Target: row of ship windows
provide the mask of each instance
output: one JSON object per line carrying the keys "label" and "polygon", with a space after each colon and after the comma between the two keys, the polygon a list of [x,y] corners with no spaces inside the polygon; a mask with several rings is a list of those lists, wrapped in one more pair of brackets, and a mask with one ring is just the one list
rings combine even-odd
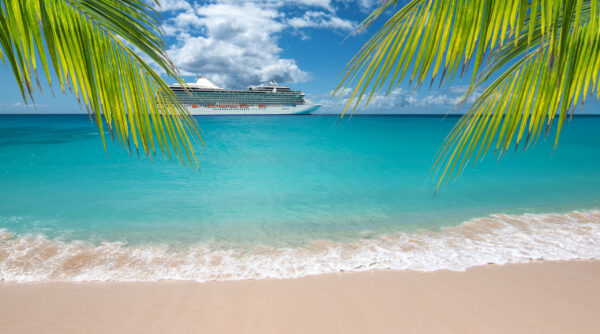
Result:
{"label": "row of ship windows", "polygon": [[[267,89],[252,89],[244,91],[240,91],[220,90],[217,91],[210,89],[194,88],[192,87],[187,90],[194,93],[209,94],[242,94],[246,95],[253,94],[298,94],[302,95],[303,93],[300,91],[294,91],[288,88],[288,89],[277,88],[274,93],[273,88]],[[170,87],[171,90],[175,92],[183,92],[187,91],[183,88],[177,87]]]}
{"label": "row of ship windows", "polygon": [[179,98],[192,98],[197,99],[214,100],[218,99],[225,100],[263,100],[303,100],[303,97],[282,97],[278,96],[272,97],[245,97],[223,96],[201,96],[193,95],[193,96],[181,94],[175,94]]}
{"label": "row of ship windows", "polygon": [[[221,109],[236,108],[247,109],[251,107],[256,108],[256,107],[261,108],[265,108],[267,107],[266,103],[265,105],[239,105],[233,104],[229,105],[217,104],[199,104],[187,103],[183,103],[184,106],[188,107],[197,108],[204,107]],[[285,105],[285,108],[289,109],[291,107],[296,107],[296,105]],[[277,106],[283,106],[281,105],[274,105]]]}
{"label": "row of ship windows", "polygon": [[225,94],[219,95],[215,94],[207,95],[204,94],[200,95],[193,95],[191,96],[186,94],[180,93],[175,94],[180,98],[185,98],[208,99],[227,99],[231,100],[231,99],[254,100],[290,100],[288,99],[297,100],[302,100],[303,98],[302,96],[294,95],[257,95],[235,95]]}
{"label": "row of ship windows", "polygon": [[[192,95],[199,96],[217,96],[221,97],[223,96],[240,98],[269,97],[290,97],[299,98],[303,97],[303,94],[291,93],[243,93],[239,94],[239,93],[225,93],[213,92],[209,93],[205,92],[191,92]],[[177,90],[179,91],[173,91],[178,95],[190,95],[183,91]]]}
{"label": "row of ship windows", "polygon": [[179,99],[180,102],[184,104],[216,104],[214,105],[223,104],[249,104],[247,105],[254,104],[293,104],[295,105],[300,104],[304,104],[304,101],[292,101],[288,100],[274,101],[242,101],[220,100],[209,100],[187,99]]}
{"label": "row of ship windows", "polygon": [[[211,108],[212,111],[229,111],[232,109],[222,108]],[[248,111],[251,109],[247,108],[238,108],[235,110],[243,110]],[[291,110],[288,108],[281,108],[281,110]]]}
{"label": "row of ship windows", "polygon": [[240,99],[244,100],[251,99],[255,100],[258,99],[269,99],[267,100],[276,99],[303,99],[303,96],[240,96],[224,95],[220,96],[212,95],[197,95],[179,94],[175,94],[179,97],[189,97],[205,99]]}
{"label": "row of ship windows", "polygon": [[194,95],[180,94],[176,94],[177,96],[182,97],[186,96],[191,97],[197,98],[214,99],[220,98],[233,99],[243,99],[241,100],[251,99],[302,99],[302,96],[292,96],[294,95],[286,96],[279,96],[281,95],[273,96],[243,96],[221,95]]}
{"label": "row of ship windows", "polygon": [[[230,101],[208,101],[188,100],[182,99],[179,101],[183,104],[187,104],[194,105],[192,104],[201,105],[240,105],[240,102]],[[255,102],[253,101],[249,103],[244,103],[247,105],[258,105],[262,104],[269,105],[295,105],[304,104],[303,101],[269,101]]]}

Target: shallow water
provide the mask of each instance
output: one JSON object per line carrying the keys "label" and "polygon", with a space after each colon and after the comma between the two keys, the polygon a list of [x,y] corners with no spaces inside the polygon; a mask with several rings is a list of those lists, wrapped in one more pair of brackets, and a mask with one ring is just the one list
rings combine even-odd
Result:
{"label": "shallow water", "polygon": [[472,265],[546,259],[596,258],[600,253],[600,220],[596,209],[600,209],[600,117],[576,118],[565,126],[557,152],[552,153],[552,141],[540,142],[526,153],[508,154],[498,161],[491,155],[436,195],[429,171],[440,144],[457,119],[436,117],[355,117],[338,123],[335,117],[304,116],[294,117],[199,117],[207,147],[200,155],[201,171],[186,169],[159,156],[154,162],[130,156],[110,143],[107,157],[97,131],[86,116],[0,116],[0,230],[0,276],[7,280],[118,280],[191,279],[200,280],[273,277],[294,277],[323,272],[385,268],[424,270],[449,269],[461,270]]}

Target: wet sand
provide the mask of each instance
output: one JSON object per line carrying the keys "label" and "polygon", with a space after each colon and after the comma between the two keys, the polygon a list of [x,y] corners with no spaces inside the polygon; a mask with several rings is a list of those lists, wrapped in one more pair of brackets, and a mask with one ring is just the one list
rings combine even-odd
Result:
{"label": "wet sand", "polygon": [[600,333],[600,261],[571,261],[567,262],[539,262],[499,266],[494,265],[472,268],[465,272],[440,271],[429,273],[402,271],[374,271],[359,273],[342,273],[287,280],[257,280],[201,283],[169,281],[146,283],[87,282],[83,283],[0,283],[0,333],[306,333]]}

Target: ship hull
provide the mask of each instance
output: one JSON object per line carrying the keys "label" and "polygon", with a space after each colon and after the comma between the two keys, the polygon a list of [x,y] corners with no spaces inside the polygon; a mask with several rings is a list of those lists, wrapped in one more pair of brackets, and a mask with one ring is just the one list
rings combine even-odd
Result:
{"label": "ship hull", "polygon": [[209,107],[200,105],[198,106],[186,106],[191,115],[198,116],[238,115],[305,115],[310,114],[318,109],[322,105],[306,104],[303,105],[288,106],[268,105],[263,107],[252,105],[246,107],[234,106],[221,106]]}

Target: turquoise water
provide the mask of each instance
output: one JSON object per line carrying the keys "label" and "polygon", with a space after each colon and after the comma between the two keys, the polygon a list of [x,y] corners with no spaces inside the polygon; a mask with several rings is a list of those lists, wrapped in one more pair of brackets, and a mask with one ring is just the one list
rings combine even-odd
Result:
{"label": "turquoise water", "polygon": [[[0,226],[12,241],[27,236],[67,245],[83,241],[89,248],[116,241],[122,249],[145,249],[157,244],[167,248],[168,252],[206,245],[222,250],[261,247],[268,249],[298,249],[318,241],[340,244],[373,240],[390,235],[418,233],[423,230],[436,233],[476,218],[499,214],[514,215],[560,213],[600,210],[600,117],[577,117],[566,125],[557,152],[552,152],[552,140],[541,142],[526,152],[509,153],[498,161],[491,155],[434,196],[434,184],[429,172],[440,144],[458,118],[426,117],[347,117],[339,123],[335,116],[250,117],[198,117],[207,147],[200,152],[200,171],[169,162],[159,156],[152,162],[145,158],[131,157],[116,144],[109,144],[108,153],[103,150],[98,131],[85,116],[0,116]],[[15,269],[5,265],[4,277],[8,271]]]}

